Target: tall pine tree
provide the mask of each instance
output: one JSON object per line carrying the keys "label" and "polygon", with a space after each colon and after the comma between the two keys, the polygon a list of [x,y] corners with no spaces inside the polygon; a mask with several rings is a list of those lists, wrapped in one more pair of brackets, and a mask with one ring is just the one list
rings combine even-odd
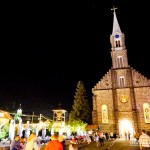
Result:
{"label": "tall pine tree", "polygon": [[91,118],[91,112],[89,104],[89,101],[86,90],[82,81],[79,81],[77,85],[77,86],[74,98],[74,102],[70,116],[69,121],[78,120],[82,120],[84,122],[89,123]]}

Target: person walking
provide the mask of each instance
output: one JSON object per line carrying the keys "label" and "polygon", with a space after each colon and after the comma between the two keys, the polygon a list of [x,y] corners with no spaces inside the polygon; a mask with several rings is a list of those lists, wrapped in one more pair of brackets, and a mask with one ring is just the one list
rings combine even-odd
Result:
{"label": "person walking", "polygon": [[19,135],[16,135],[13,141],[12,141],[10,150],[22,150],[23,148],[20,142],[20,139]]}
{"label": "person walking", "polygon": [[95,136],[95,139],[97,147],[101,146],[100,145],[100,138],[98,134]]}
{"label": "person walking", "polygon": [[47,144],[45,148],[45,150],[63,150],[63,144],[59,141],[58,140],[58,135],[59,134],[55,133],[50,137],[50,140]]}
{"label": "person walking", "polygon": [[134,136],[135,140],[136,138],[136,143],[140,142],[139,141],[140,133],[137,131]]}
{"label": "person walking", "polygon": [[89,134],[87,132],[86,135],[86,140],[89,145],[91,142],[91,138]]}
{"label": "person walking", "polygon": [[75,137],[72,137],[72,141],[71,139],[69,146],[69,150],[78,150],[78,142]]}
{"label": "person walking", "polygon": [[20,143],[22,146],[22,150],[25,150],[26,143],[26,139],[23,135],[20,139]]}
{"label": "person walking", "polygon": [[128,140],[130,140],[131,133],[128,131]]}
{"label": "person walking", "polygon": [[146,134],[145,130],[142,130],[142,133],[139,138],[139,142],[140,150],[149,150],[150,148],[150,136]]}
{"label": "person walking", "polygon": [[25,150],[34,150],[32,149],[36,150],[40,150],[41,149],[41,145],[37,138],[37,135],[34,133],[33,133],[28,137],[27,142],[25,146]]}
{"label": "person walking", "polygon": [[98,135],[99,133],[99,138],[100,146],[104,146],[104,136],[103,132],[99,132]]}
{"label": "person walking", "polygon": [[63,147],[63,150],[65,150],[65,139],[64,135],[59,135],[58,140],[58,141],[62,143]]}
{"label": "person walking", "polygon": [[125,132],[124,134],[125,136],[126,141],[127,139],[127,132]]}

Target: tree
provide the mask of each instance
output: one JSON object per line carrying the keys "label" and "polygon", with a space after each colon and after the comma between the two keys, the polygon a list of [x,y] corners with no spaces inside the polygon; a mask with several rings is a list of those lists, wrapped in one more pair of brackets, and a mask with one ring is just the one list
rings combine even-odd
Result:
{"label": "tree", "polygon": [[71,133],[75,133],[79,130],[77,129],[80,129],[80,131],[85,132],[86,131],[87,123],[83,122],[84,121],[77,119],[79,120],[74,120],[68,123],[70,124],[68,124],[70,127]]}
{"label": "tree", "polygon": [[1,127],[0,128],[0,140],[7,138],[9,133],[9,124],[7,124],[9,123],[5,124]]}
{"label": "tree", "polygon": [[89,105],[89,102],[86,90],[82,81],[79,81],[77,85],[77,86],[74,98],[74,103],[72,108],[73,108],[70,115],[69,120],[70,121],[77,120],[81,120],[88,123],[90,122],[90,118],[91,112]]}

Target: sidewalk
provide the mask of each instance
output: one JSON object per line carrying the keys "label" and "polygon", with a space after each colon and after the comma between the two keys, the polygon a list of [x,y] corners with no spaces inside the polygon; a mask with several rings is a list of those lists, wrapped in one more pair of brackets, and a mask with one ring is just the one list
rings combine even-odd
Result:
{"label": "sidewalk", "polygon": [[[79,144],[79,149],[82,150],[139,150],[139,145],[132,141],[121,139],[115,139],[117,140],[105,141],[104,146],[99,146],[98,148],[95,141],[94,141],[89,144],[86,143],[88,142],[86,142]],[[66,144],[66,146],[65,150],[68,150],[69,141],[67,141]]]}
{"label": "sidewalk", "polygon": [[118,139],[120,138],[116,139],[116,140],[112,145],[111,143],[110,149],[113,150],[139,150],[139,144],[135,142],[137,141],[130,139],[132,140]]}

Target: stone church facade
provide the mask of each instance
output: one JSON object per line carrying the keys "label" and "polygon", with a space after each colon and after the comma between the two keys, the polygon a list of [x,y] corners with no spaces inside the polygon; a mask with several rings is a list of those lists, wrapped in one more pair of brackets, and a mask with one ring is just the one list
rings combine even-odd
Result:
{"label": "stone church facade", "polygon": [[132,136],[137,130],[139,131],[143,129],[150,132],[150,80],[146,77],[131,67],[130,67],[128,63],[127,50],[125,44],[125,35],[121,31],[117,18],[116,13],[114,7],[113,20],[113,28],[111,36],[110,34],[111,50],[112,66],[110,70],[105,74],[101,80],[97,82],[95,86],[92,89],[93,98],[92,96],[93,105],[92,118],[93,124],[98,125],[100,130],[104,132],[111,132],[119,134],[123,136],[125,132],[130,132]]}

